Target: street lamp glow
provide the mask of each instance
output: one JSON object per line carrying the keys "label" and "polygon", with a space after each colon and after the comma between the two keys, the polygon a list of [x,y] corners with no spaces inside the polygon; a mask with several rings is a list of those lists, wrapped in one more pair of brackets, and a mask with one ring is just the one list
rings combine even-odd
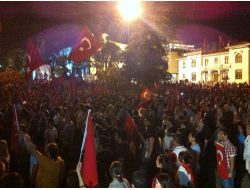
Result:
{"label": "street lamp glow", "polygon": [[122,15],[127,21],[131,21],[131,20],[135,19],[141,15],[142,9],[141,11],[141,6],[140,1],[134,0],[133,1],[129,0],[120,0],[119,5],[119,10]]}

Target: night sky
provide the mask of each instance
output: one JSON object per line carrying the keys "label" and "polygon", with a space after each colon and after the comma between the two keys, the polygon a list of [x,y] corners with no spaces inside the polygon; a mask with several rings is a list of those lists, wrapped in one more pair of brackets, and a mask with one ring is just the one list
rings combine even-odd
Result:
{"label": "night sky", "polygon": [[[112,39],[121,42],[126,42],[127,34],[127,24],[121,17],[117,9],[117,2],[114,1],[110,2],[71,2],[0,2],[0,20],[2,27],[2,31],[0,34],[1,45],[5,48],[22,47],[28,38],[45,35],[51,46],[55,44],[62,46],[67,46],[79,32],[84,24],[88,25],[95,35],[100,31],[109,33]],[[143,13],[141,21],[155,29],[160,35],[164,39],[170,40],[175,39],[184,41],[185,43],[194,44],[200,47],[204,40],[211,42],[217,42],[220,34],[226,44],[230,40],[231,42],[246,41],[250,41],[250,2],[231,2],[233,1],[213,2],[186,1],[169,2],[160,1],[156,2],[143,2]]]}

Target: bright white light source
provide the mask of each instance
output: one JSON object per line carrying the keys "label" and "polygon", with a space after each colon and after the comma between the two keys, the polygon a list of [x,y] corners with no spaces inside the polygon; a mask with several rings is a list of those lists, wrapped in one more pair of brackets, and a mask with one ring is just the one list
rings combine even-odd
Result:
{"label": "bright white light source", "polygon": [[119,10],[123,17],[128,21],[130,21],[140,16],[142,11],[141,8],[141,6],[140,1],[135,0],[131,1],[133,0],[120,0],[119,3]]}

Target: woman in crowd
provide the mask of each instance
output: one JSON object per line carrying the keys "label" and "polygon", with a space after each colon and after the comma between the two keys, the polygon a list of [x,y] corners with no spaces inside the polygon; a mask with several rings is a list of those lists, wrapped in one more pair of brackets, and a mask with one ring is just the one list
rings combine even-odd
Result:
{"label": "woman in crowd", "polygon": [[130,188],[130,185],[127,179],[124,178],[124,171],[122,163],[118,161],[113,161],[111,165],[109,171],[110,169],[110,176],[112,177],[112,181],[109,185],[109,188]]}

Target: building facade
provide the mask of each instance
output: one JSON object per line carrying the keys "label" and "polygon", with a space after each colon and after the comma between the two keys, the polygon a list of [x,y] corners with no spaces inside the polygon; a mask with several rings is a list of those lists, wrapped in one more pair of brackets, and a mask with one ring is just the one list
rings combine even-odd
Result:
{"label": "building facade", "polygon": [[248,82],[246,83],[250,84],[250,42],[242,42],[237,44],[228,46],[222,49],[214,51],[205,52],[199,51],[195,51],[183,54],[183,57],[178,59],[178,80],[187,80],[195,83],[202,82],[218,82],[243,83]]}
{"label": "building facade", "polygon": [[169,42],[163,43],[163,47],[167,53],[166,58],[166,60],[168,64],[168,68],[167,72],[171,73],[172,75],[172,79],[175,81],[177,81],[179,77],[178,76],[178,58],[185,52],[194,51],[194,45],[189,45],[182,43],[184,42],[178,41],[173,41]]}

